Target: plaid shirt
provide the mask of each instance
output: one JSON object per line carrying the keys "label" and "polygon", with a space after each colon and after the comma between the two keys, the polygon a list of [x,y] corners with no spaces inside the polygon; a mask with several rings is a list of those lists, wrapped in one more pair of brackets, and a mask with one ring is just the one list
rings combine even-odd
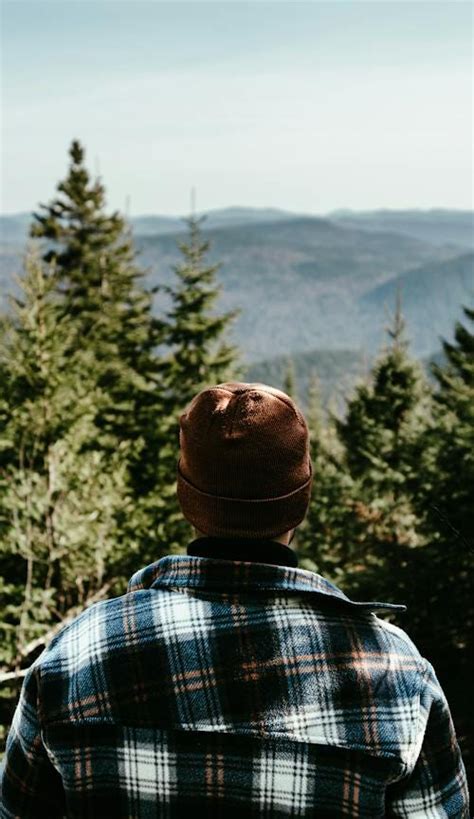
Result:
{"label": "plaid shirt", "polygon": [[446,700],[433,670],[402,630],[376,616],[375,611],[400,608],[380,603],[355,603],[321,576],[295,567],[209,557],[170,555],[134,575],[124,596],[95,604],[65,627],[28,671],[8,739],[4,771],[1,818],[108,817],[182,817],[191,811],[207,817],[412,817],[469,817],[468,799],[464,769]]}

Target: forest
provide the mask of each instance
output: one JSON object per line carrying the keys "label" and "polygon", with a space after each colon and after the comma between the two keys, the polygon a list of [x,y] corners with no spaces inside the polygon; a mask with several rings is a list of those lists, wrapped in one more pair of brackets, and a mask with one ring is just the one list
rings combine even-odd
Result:
{"label": "forest", "polygon": [[[68,170],[50,203],[39,206],[30,226],[30,238],[16,292],[2,312],[0,329],[0,720],[3,745],[25,671],[61,627],[93,602],[124,593],[130,575],[163,555],[183,551],[193,534],[179,510],[175,491],[179,416],[193,396],[203,387],[231,379],[247,380],[248,373],[237,346],[228,335],[240,312],[220,309],[221,289],[204,222],[192,213],[176,239],[179,256],[170,276],[150,287],[145,270],[138,262],[131,226],[119,212],[108,212],[104,184],[90,175],[81,143],[71,143]],[[302,395],[290,355],[287,360],[284,389],[304,407],[310,430],[314,480],[308,515],[294,538],[302,567],[323,574],[355,599],[406,603],[406,613],[387,616],[404,629],[435,668],[448,699],[473,790],[474,764],[474,708],[470,682],[474,674],[474,535],[474,304],[463,304],[463,319],[453,327],[453,339],[443,341],[443,356],[426,369],[410,352],[401,299],[397,298],[386,336],[368,372],[345,396],[343,408],[328,406],[321,393],[321,376],[315,366]]]}

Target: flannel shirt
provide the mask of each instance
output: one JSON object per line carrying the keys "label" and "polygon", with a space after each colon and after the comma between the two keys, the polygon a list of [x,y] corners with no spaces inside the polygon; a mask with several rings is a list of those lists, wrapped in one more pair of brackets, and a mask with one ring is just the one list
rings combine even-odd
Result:
{"label": "flannel shirt", "polygon": [[317,574],[293,566],[189,555],[169,555],[133,575],[126,595],[93,605],[60,631],[27,673],[9,735],[3,775],[2,818],[109,817],[182,817],[192,810],[209,817],[402,817],[428,819],[469,816],[465,772],[446,699],[431,665],[423,658],[403,630],[377,617],[375,612],[400,608],[389,604],[352,602],[341,590]]}

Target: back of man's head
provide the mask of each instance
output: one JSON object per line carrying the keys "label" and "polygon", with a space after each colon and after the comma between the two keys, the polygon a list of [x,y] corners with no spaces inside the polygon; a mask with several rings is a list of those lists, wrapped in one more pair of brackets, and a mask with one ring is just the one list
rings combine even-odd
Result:
{"label": "back of man's head", "polygon": [[272,538],[290,530],[299,524],[305,516],[311,492],[312,474],[308,429],[304,416],[290,397],[278,389],[261,383],[227,382],[203,390],[194,397],[180,418],[180,456],[177,473],[177,489],[179,502],[184,516],[199,531],[211,536],[259,538]]}

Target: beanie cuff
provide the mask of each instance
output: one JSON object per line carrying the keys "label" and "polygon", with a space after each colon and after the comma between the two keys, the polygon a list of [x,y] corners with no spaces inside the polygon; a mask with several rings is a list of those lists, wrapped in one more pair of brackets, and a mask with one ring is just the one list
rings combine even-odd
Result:
{"label": "beanie cuff", "polygon": [[177,495],[183,513],[188,521],[201,532],[210,536],[231,537],[270,538],[284,533],[297,526],[305,517],[310,498],[313,474],[311,460],[309,460],[309,476],[306,482],[287,494],[278,497],[247,499],[218,496],[204,492],[196,487],[185,478],[178,465],[177,472]]}

